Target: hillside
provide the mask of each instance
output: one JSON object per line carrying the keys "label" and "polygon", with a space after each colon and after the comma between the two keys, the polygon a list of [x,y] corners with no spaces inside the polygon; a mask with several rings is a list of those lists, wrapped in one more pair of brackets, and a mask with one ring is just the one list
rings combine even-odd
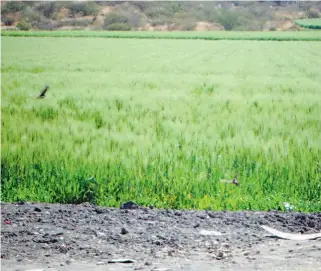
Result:
{"label": "hillside", "polygon": [[155,30],[159,31],[188,30],[204,31],[209,30],[231,30],[254,31],[295,30],[300,29],[299,25],[295,24],[293,20],[321,17],[321,2],[288,2],[284,1],[264,2],[240,2],[236,1],[226,2],[124,2],[117,1],[111,2],[100,1],[88,2],[46,2],[34,1],[26,2],[18,1],[12,2],[2,1],[1,8],[2,29],[39,30],[68,30],[75,29],[98,30]]}

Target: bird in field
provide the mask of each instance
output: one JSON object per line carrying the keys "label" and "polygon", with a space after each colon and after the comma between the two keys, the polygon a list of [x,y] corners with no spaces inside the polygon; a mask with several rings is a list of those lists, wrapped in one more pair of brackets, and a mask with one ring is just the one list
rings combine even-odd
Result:
{"label": "bird in field", "polygon": [[225,183],[230,183],[238,186],[239,184],[238,180],[237,182],[238,175],[236,174],[234,178],[235,179],[229,180],[220,180],[220,182]]}
{"label": "bird in field", "polygon": [[49,87],[50,86],[46,85],[38,97],[38,99],[45,98],[45,95],[47,91],[49,88]]}

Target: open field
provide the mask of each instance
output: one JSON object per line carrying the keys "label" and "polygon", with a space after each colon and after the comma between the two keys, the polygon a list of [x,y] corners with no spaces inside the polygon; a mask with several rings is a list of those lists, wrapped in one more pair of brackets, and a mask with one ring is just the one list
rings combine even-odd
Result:
{"label": "open field", "polygon": [[1,35],[4,36],[33,37],[94,37],[117,38],[127,38],[150,39],[192,39],[215,40],[264,40],[287,41],[321,41],[321,32],[317,30],[280,32],[276,31],[263,32],[259,31],[206,31],[202,32],[196,31],[179,31],[165,32],[161,31],[159,32],[155,31],[151,32],[139,31],[77,31],[73,31],[2,31]]}
{"label": "open field", "polygon": [[[284,209],[283,202],[290,202],[300,211],[321,211],[321,42],[165,40],[151,40],[88,38],[42,38],[2,37],[2,102],[1,171],[2,201],[25,200],[70,203],[89,201],[103,205],[118,206],[120,201],[133,200],[140,204],[160,207],[241,210],[253,210]],[[219,183],[219,178],[232,178],[237,171],[240,177],[240,186]],[[41,100],[35,98],[46,83],[50,86],[47,97]]]}

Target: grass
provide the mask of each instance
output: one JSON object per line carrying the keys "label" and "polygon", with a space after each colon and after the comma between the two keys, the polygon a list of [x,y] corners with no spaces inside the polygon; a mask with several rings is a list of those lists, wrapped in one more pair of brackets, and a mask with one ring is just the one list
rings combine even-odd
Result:
{"label": "grass", "polygon": [[272,31],[268,32],[246,31],[203,31],[205,32],[191,31],[156,32],[140,31],[68,31],[11,31],[2,31],[1,35],[4,36],[31,37],[94,37],[117,38],[127,38],[150,39],[192,39],[215,40],[264,40],[287,41],[321,41],[321,31],[294,31],[282,32]]}
{"label": "grass", "polygon": [[[114,207],[127,200],[135,200],[138,204],[169,208],[192,208],[222,210],[257,210],[284,209],[283,202],[289,202],[300,211],[321,211],[321,205],[321,42],[230,41],[106,39],[102,38],[40,38],[2,37],[2,81],[1,184],[3,201],[21,200],[72,203],[87,201]],[[221,178],[232,178],[238,171],[240,186],[220,183]],[[46,99],[35,99],[45,84],[50,86]]]}
{"label": "grass", "polygon": [[316,18],[314,19],[306,19],[296,20],[295,23],[300,26],[302,27],[314,29],[321,29],[321,18]]}

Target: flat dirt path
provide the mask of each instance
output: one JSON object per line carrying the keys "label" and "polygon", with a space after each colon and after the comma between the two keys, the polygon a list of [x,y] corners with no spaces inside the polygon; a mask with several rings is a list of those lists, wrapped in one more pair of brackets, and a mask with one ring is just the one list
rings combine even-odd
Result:
{"label": "flat dirt path", "polygon": [[[274,238],[259,226],[266,225],[285,232],[306,234],[321,232],[321,213],[312,214],[269,212],[223,212],[201,211],[166,210],[143,208],[135,209],[103,208],[88,204],[73,205],[23,203],[17,204],[1,203],[1,264],[2,270],[14,271],[39,270],[58,271],[69,270],[73,271],[108,270],[211,270],[321,270],[321,239],[304,241],[293,241]],[[111,260],[127,259],[133,263],[110,263]]]}

